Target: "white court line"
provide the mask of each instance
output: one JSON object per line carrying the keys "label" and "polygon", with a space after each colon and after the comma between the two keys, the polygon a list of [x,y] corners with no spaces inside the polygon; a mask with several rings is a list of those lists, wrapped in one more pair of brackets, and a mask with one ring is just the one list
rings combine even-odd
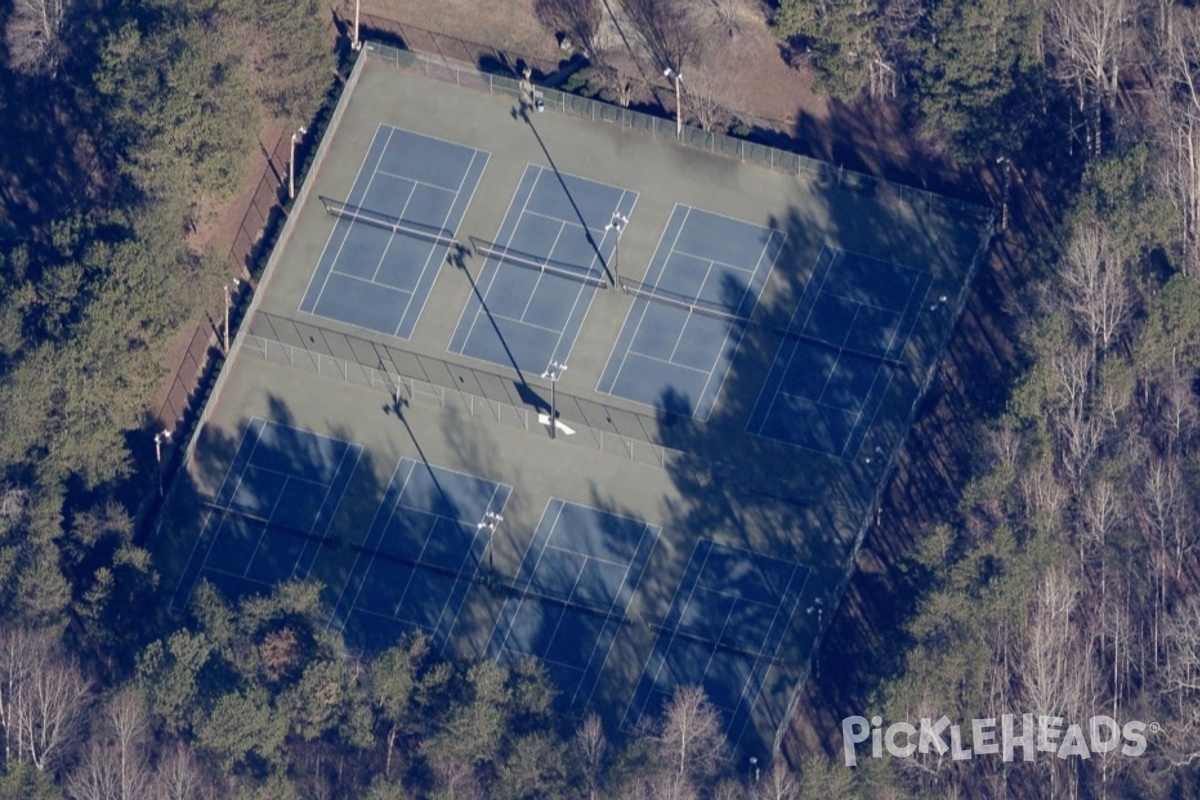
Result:
{"label": "white court line", "polygon": [[[686,225],[687,219],[692,209],[688,206],[684,206],[686,210],[670,249],[664,259],[651,291],[652,296],[657,290],[658,284],[666,273],[670,260],[670,256],[673,252],[680,236]],[[643,313],[629,342],[626,353],[622,358],[618,369],[614,377],[613,386],[615,387],[623,370],[630,350],[636,341],[641,325],[649,311],[650,305],[648,301],[643,308]],[[675,213],[673,209],[672,218]],[[675,204],[677,209],[679,204]]]}
{"label": "white court line", "polygon": [[[207,567],[210,556],[219,538],[218,534],[228,511],[232,509],[232,503],[243,481],[245,473],[250,467],[253,454],[262,440],[266,424],[270,424],[269,421],[264,421],[264,425],[256,438],[234,485],[233,491],[230,497],[230,504],[222,509],[221,525],[218,525],[200,568],[200,575]],[[189,602],[195,587],[194,583],[185,601],[185,605]],[[227,480],[229,476],[227,472]]]}
{"label": "white court line", "polygon": [[268,588],[273,590],[275,585],[243,575],[240,576],[236,574],[220,568],[210,566],[205,569],[206,572],[214,573],[227,576],[235,579],[244,581]]}
{"label": "white court line", "polygon": [[841,344],[838,347],[838,351],[833,365],[820,394],[817,399],[817,403],[821,403],[826,393],[838,366],[842,355],[845,351],[846,344],[853,329],[853,325],[861,311],[861,307],[855,309],[854,315]]}
{"label": "white court line", "polygon": [[[386,286],[386,284],[381,284],[376,280],[379,272],[388,254],[398,237],[394,229],[389,236],[388,242],[378,260],[371,279],[372,283]],[[406,212],[408,207],[416,192],[417,185],[415,181],[405,178],[412,185],[399,212],[396,216],[402,220],[406,218]]]}
{"label": "white court line", "polygon": [[[650,552],[654,552],[654,545],[658,545],[659,535],[662,529],[655,525],[642,522],[642,535],[637,537],[637,545],[634,549],[634,558],[629,559],[629,564],[625,566],[625,575],[620,578],[620,588],[608,609],[612,610],[620,599],[620,591],[629,585],[629,574],[634,568],[634,560],[642,550],[642,542],[646,541],[646,534],[650,533],[650,529],[655,528],[654,541],[650,547]],[[617,641],[616,634],[613,634],[612,640],[600,661],[600,666],[596,668],[596,680],[588,694],[587,703],[592,702],[600,676],[604,671],[605,665],[608,661],[608,657]],[[590,670],[596,651],[600,645],[600,639],[596,637],[596,642],[592,647],[592,651],[588,656],[587,672],[583,672],[585,677]],[[629,587],[629,599],[625,601],[625,606],[619,616],[624,616],[629,610],[629,605],[634,599],[634,594],[637,590],[636,584],[635,587]],[[580,691],[583,686],[583,681],[579,681],[575,688],[575,693],[571,695],[571,706],[573,706],[580,695]],[[643,563],[642,576],[638,577],[637,584],[641,585],[641,579],[646,573]],[[605,620],[605,631],[609,620]],[[649,562],[649,553],[645,559]]]}
{"label": "white court line", "polygon": [[[713,395],[712,402],[699,419],[706,422],[716,407],[731,368],[733,361],[736,357],[746,333],[747,326],[742,326],[738,329],[736,340],[729,355],[721,381]],[[779,247],[754,295],[754,303],[745,316],[748,320],[761,300],[761,296],[783,251],[783,245],[786,240],[786,234],[779,233],[782,237]],[[770,247],[774,234],[779,232],[774,229],[764,229],[770,231],[755,265],[754,275],[758,275],[759,267]],[[727,331],[718,356],[718,363],[721,354],[725,352],[734,329],[732,324]],[[698,403],[702,401],[710,382],[715,375],[717,365],[714,365],[713,370],[702,388]],[[739,311],[750,293],[747,286],[737,307]]]}
{"label": "white court line", "polygon": [[[912,289],[903,309],[900,313],[900,317],[887,348],[885,351],[885,356],[890,354],[895,343],[896,338],[899,334],[901,325],[906,315],[914,297],[917,293],[917,288],[920,282],[920,275],[917,279],[918,282]],[[932,277],[932,273],[924,273],[930,276],[929,282],[921,296],[917,319],[914,320],[912,330],[915,330],[916,325],[920,318],[920,308],[924,307],[925,299],[928,295],[933,283]],[[911,339],[911,329],[908,338]],[[907,346],[907,339],[904,345]]]}
{"label": "white court line", "polygon": [[[329,495],[341,472],[342,467],[345,462],[347,456],[354,447],[353,445],[345,448],[341,459],[327,487],[321,503],[318,507],[316,515],[312,521],[310,533],[316,534],[316,530],[321,517],[321,513],[329,499]],[[294,577],[297,572],[300,562],[307,550],[310,541],[306,540],[293,566],[291,573]],[[314,563],[323,545],[324,534],[319,534],[321,540],[318,544],[317,552],[314,556]],[[347,487],[343,486],[342,492],[338,499],[337,506],[339,507]],[[330,521],[337,510],[336,507],[330,516]],[[309,569],[306,573],[305,578],[311,571],[311,564]],[[355,466],[358,458],[356,455]],[[360,453],[362,448],[358,448]]]}
{"label": "white court line", "polygon": [[[787,629],[803,595],[812,572],[811,568],[798,562],[793,562],[793,570],[782,596],[776,614],[773,618],[767,634],[769,640],[780,614],[784,612],[783,601],[795,578],[797,571],[804,569],[804,578],[783,624],[782,630],[775,638],[775,646],[771,652],[763,654],[767,662],[767,668],[763,675],[764,684],[772,666],[771,661],[776,657]],[[737,747],[745,731],[745,727],[752,722],[754,710],[762,693],[762,686],[760,685],[749,703],[746,713],[746,719],[733,744]],[[743,685],[742,691],[739,697],[738,706],[744,705],[752,682],[748,679]],[[760,659],[756,658],[751,673],[752,677],[759,671]],[[730,711],[732,717],[736,712],[736,708]]]}
{"label": "white court line", "polygon": [[[444,246],[436,243],[430,250],[413,286],[404,310],[392,334],[394,338],[399,338],[399,331],[408,315],[417,290],[429,269],[435,254]],[[467,178],[471,173],[476,158],[481,151],[473,148],[471,157],[454,193],[453,199],[449,205],[440,227],[443,231],[447,230],[448,223],[461,194]],[[484,165],[476,179],[471,195],[464,206],[462,216],[465,216],[466,209],[472,200],[480,182],[490,154],[486,155]],[[417,312],[417,317],[413,324],[414,331],[419,321],[432,289],[432,283],[429,290],[426,294],[421,307]],[[435,272],[440,268],[446,257],[445,253],[434,268]],[[404,337],[406,341],[410,337]],[[457,230],[458,222],[455,227]]]}
{"label": "white court line", "polygon": [[292,479],[286,477],[284,483],[281,487],[275,501],[272,505],[271,511],[267,516],[263,525],[263,529],[247,563],[242,577],[246,577],[256,557],[268,530],[271,528],[274,514],[278,508],[289,481]]}
{"label": "white court line", "polygon": [[[455,189],[424,181],[409,176],[391,172],[383,169],[377,169],[377,173],[390,177],[408,181],[418,186],[423,186],[441,192],[453,195],[457,195]],[[470,150],[475,151],[475,149],[460,145],[461,150]]]}
{"label": "white court line", "polygon": [[[567,352],[559,359],[563,364],[568,361],[576,341],[586,322],[595,294],[594,288],[588,299],[586,308],[573,337]],[[607,230],[602,233],[600,240],[596,242],[588,268],[589,273],[593,272],[598,261],[606,272],[607,264],[602,258],[599,251],[607,237]],[[569,321],[583,296],[585,290],[590,287],[581,286],[577,292],[575,302],[568,317]],[[613,213],[618,213],[622,207],[625,197],[632,193],[628,190],[622,189]],[[565,326],[554,346],[553,355],[557,356],[566,332]],[[633,202],[628,213],[624,215],[627,219],[631,219],[639,196],[636,192],[632,192]],[[609,188],[619,188],[598,182],[594,182]]]}
{"label": "white court line", "polygon": [[[399,294],[412,295],[411,291],[387,285],[376,281],[372,279],[365,278],[336,270],[332,270],[330,274],[336,274],[344,278],[365,283],[369,285],[382,288]],[[382,333],[379,330],[375,333]]]}
{"label": "white court line", "polygon": [[[476,312],[463,343],[464,351],[473,334],[474,328],[478,323],[480,316],[488,312],[487,307],[489,296],[499,274],[503,262],[496,260],[494,267],[486,288],[479,296],[479,307]],[[505,250],[509,249],[518,230],[520,221],[530,200],[535,192],[540,178],[544,172],[542,168],[531,165],[530,166],[538,170],[533,183],[520,211],[515,219],[507,240],[501,247]],[[508,215],[511,211],[511,206],[500,226],[502,231]],[[485,265],[492,259],[485,259]]]}
{"label": "white court line", "polygon": [[[558,509],[552,522],[550,531],[543,543],[533,567],[528,574],[528,578],[519,598],[510,623],[500,644],[501,652],[505,649],[513,627],[513,622],[519,617],[521,608],[527,596],[529,588],[533,582],[533,577],[536,573],[537,567],[556,528],[560,517],[565,506],[565,501],[560,501]],[[536,539],[536,533],[543,523],[539,522],[539,526],[535,530],[535,535],[531,540],[520,565],[523,566]],[[557,498],[551,498],[543,512],[543,521],[550,504]]]}
{"label": "white court line", "polygon": [[[614,358],[617,346],[621,339],[621,335],[628,325],[634,309],[637,305],[637,298],[632,302],[611,349],[608,357],[605,362],[605,367],[597,383],[595,391],[606,395],[615,396],[609,391],[602,390],[600,387],[604,380],[608,365],[611,364]],[[647,267],[653,266],[654,260],[661,248],[663,244],[669,224],[680,204],[676,203],[673,208],[667,224],[660,233],[660,237],[653,252],[650,263]],[[614,388],[619,378],[619,368],[617,374],[613,376],[612,385]],[[646,312],[646,308],[648,304],[644,304],[642,313],[643,319]],[[633,339],[631,338],[627,346],[627,352],[633,343]],[[643,277],[649,277],[649,274]]]}
{"label": "white court line", "polygon": [[[545,273],[543,269],[538,274],[533,288],[530,292],[525,306],[522,310],[519,321],[524,322],[524,318],[528,311],[533,299]],[[545,267],[552,258],[553,252],[559,241],[565,228],[565,223],[559,219],[559,227],[549,252],[544,258],[541,266]],[[521,216],[524,217],[524,211]]]}
{"label": "white court line", "polygon": [[[386,126],[381,123],[377,125],[376,131],[373,135],[371,143],[368,147],[368,149],[364,156],[363,160],[348,191],[348,199],[353,193],[354,187],[358,182],[367,164],[371,149],[374,145],[376,139],[379,135],[381,128],[388,127],[390,131],[396,130],[390,126]],[[337,224],[341,218],[334,218],[334,225],[317,261],[317,266],[321,263],[333,240],[333,237],[337,230]],[[312,284],[316,277],[316,269],[314,266],[314,270],[309,279],[304,292],[301,296],[301,304],[303,304],[304,298],[308,297],[308,292],[311,290]],[[377,167],[387,149],[387,142],[385,141],[383,149],[376,160]],[[342,244],[344,244],[345,238],[348,238],[350,229],[348,219],[347,226],[345,235]],[[335,253],[331,268],[337,264],[337,253]],[[314,301],[312,313],[315,315],[317,302]],[[298,305],[297,311],[301,313],[308,313],[302,312]],[[388,138],[390,142],[391,133],[389,131]],[[340,253],[341,244],[337,246]]]}
{"label": "white court line", "polygon": [[[444,653],[463,607],[466,603],[466,595],[470,590],[470,582],[479,569],[481,563],[477,562],[468,580],[468,584],[451,621],[447,628],[441,650]],[[473,553],[475,543],[483,534],[483,528],[477,524],[467,551],[469,557]],[[506,485],[493,482],[493,491],[485,507],[485,514],[495,501],[501,487]],[[459,584],[463,577],[463,569],[461,564],[456,574],[454,586],[451,590]],[[438,617],[439,626],[446,613],[446,605],[451,601],[448,596]],[[498,510],[502,511],[511,493],[511,487],[507,487],[510,491],[505,494],[505,499]],[[491,533],[489,533],[483,552],[486,553],[491,544]],[[464,522],[459,524],[464,526],[471,524]],[[487,480],[478,478],[475,480]]]}
{"label": "white court line", "polygon": [[571,549],[547,544],[546,549],[583,557],[585,559],[611,566],[620,567],[629,567],[628,563],[623,563],[603,558]]}
{"label": "white court line", "polygon": [[[348,225],[345,235],[335,251],[331,267],[330,273],[325,276],[320,290],[312,306],[313,312],[315,314],[328,283],[329,277],[332,272],[332,268],[335,267],[340,259],[345,244],[350,238],[349,233],[353,226]],[[363,200],[369,194],[370,188],[374,180],[378,165],[387,151],[390,144],[391,138],[395,131],[394,127],[389,134],[379,158],[373,167],[372,173],[363,192],[362,196],[359,200]],[[366,165],[366,160],[364,157],[364,161],[359,170],[360,176],[362,170]],[[356,176],[355,183],[360,179]],[[351,193],[353,193],[353,184],[351,188]],[[324,251],[321,257],[324,258]]]}
{"label": "white court line", "polygon": [[[363,545],[356,554],[331,616],[326,630],[330,629],[358,567],[359,561],[363,558],[369,544],[369,538],[384,511],[389,492],[393,486],[402,466],[406,461],[410,464],[408,473],[410,477],[417,462],[406,458],[400,458],[390,478],[375,514],[364,538]],[[346,619],[357,604],[357,598],[365,583],[370,564],[373,559],[373,554],[368,562],[368,569],[364,573],[350,606],[346,613]],[[394,502],[392,508],[388,510],[389,521],[394,509]],[[341,630],[344,631],[346,622],[344,617]],[[382,542],[382,531],[379,538]],[[408,477],[403,480],[407,483]],[[396,496],[398,502],[399,493]],[[378,545],[374,548],[378,551]]]}
{"label": "white court line", "polygon": [[[820,298],[825,283],[827,279],[832,272],[837,263],[837,254],[842,251],[834,250],[834,255],[819,285],[813,302],[802,324],[798,330],[799,335],[803,335]],[[799,341],[793,340],[792,350],[783,371],[780,376],[779,385],[782,386],[786,380],[786,376],[790,370],[796,352],[800,349],[799,345]],[[778,387],[776,393],[772,398],[763,417],[762,423],[759,427],[760,432],[765,426],[767,422],[771,417],[778,395]],[[785,345],[781,342],[780,349]],[[827,377],[826,385],[829,382]],[[824,386],[821,392],[824,393]]]}
{"label": "white court line", "polygon": [[774,609],[776,605],[749,598],[739,593],[715,588],[701,584],[699,590],[712,594],[732,598],[747,603],[768,608]]}
{"label": "white court line", "polygon": [[687,370],[701,374],[710,375],[711,371],[700,368],[674,362],[670,360],[636,351],[631,349],[626,353],[626,358],[631,355],[648,360],[669,365],[678,368]]}
{"label": "white court line", "polygon": [[[429,514],[430,524],[426,529],[423,543],[415,559],[418,565],[423,563],[422,558],[432,539],[432,535],[438,524],[439,516]],[[400,597],[392,613],[394,617],[405,603],[414,578],[417,571],[417,566],[410,566],[410,574],[401,592]],[[376,553],[368,567],[368,572],[375,564],[376,558],[381,548],[377,548]],[[388,527],[395,516],[393,508],[393,514],[389,516],[387,525],[384,529],[384,536],[388,531]],[[444,605],[442,610],[439,614],[439,622],[444,609]]]}
{"label": "white court line", "polygon": [[[675,605],[683,586],[683,580],[688,574],[690,570],[697,551],[702,543],[708,543],[709,549],[704,558],[704,564],[716,543],[711,540],[705,539],[700,539],[695,544],[686,564],[680,580],[677,584],[670,603],[667,609],[667,615],[669,615],[671,610]],[[656,634],[650,653],[647,658],[646,666],[643,667],[643,674],[639,679],[638,684],[640,685],[642,679],[646,677],[650,662],[654,657],[655,653],[658,649],[658,641],[664,637],[661,628]],[[650,679],[651,695],[658,681],[658,677],[661,673],[662,669],[665,664],[665,655],[666,649],[664,649],[662,661],[655,672],[654,677]],[[637,692],[637,686],[635,685],[634,691],[622,717],[622,728],[625,728],[624,724],[624,720],[628,718],[635,701]],[[646,704],[650,701],[648,696],[646,700],[638,711],[638,717],[639,721],[644,712]],[[702,570],[703,564],[697,574],[697,582]],[[667,620],[664,615],[664,622]]]}
{"label": "white court line", "polygon": [[752,276],[757,273],[757,261],[754,267],[746,267],[714,259],[710,257],[697,254],[681,249],[675,249],[672,254],[677,254],[723,267],[733,271],[749,273]]}
{"label": "white court line", "polygon": [[[451,343],[447,345],[447,351],[462,355],[464,350],[454,350],[451,346],[454,336],[462,325],[468,309],[472,305],[472,300],[477,300],[482,306],[484,295],[477,294],[478,288],[476,283],[475,288],[460,312],[460,317],[455,325],[452,335]],[[500,227],[497,232],[497,237],[503,229],[504,223],[508,218],[512,210],[512,207],[529,173],[530,169],[536,168],[531,164],[528,163],[517,188],[510,198],[509,203],[501,220]],[[480,267],[480,276],[482,276],[483,269],[491,259],[484,259],[483,263]],[[464,338],[463,347],[465,350],[466,342],[470,337],[470,330]],[[479,181],[482,182],[482,174]],[[476,314],[479,313],[477,308]]]}
{"label": "white court line", "polygon": [[[788,358],[788,364],[799,344],[796,340],[786,338],[780,344],[772,360],[772,365],[767,375],[768,380],[764,380],[763,384],[761,385],[751,412],[751,418],[753,418],[753,412],[757,410],[763,401],[763,397],[768,385],[770,376],[774,373],[776,366],[780,361],[780,355],[785,347],[791,342],[792,352]],[[793,330],[796,317],[800,310],[800,305],[807,294],[809,286],[826,252],[829,248],[823,243],[813,266],[813,270],[805,284],[804,290],[796,301],[796,306],[789,318],[787,330]],[[769,408],[764,413],[757,431],[751,429],[752,419],[748,420],[745,430],[752,435],[762,436],[761,432],[769,418]],[[786,370],[780,377],[780,385],[782,385],[783,379],[786,375]],[[822,286],[828,274],[828,268],[826,274],[822,279]],[[803,334],[803,326],[799,329],[799,333]],[[817,298],[821,292],[819,288]],[[831,255],[831,268],[833,259]]]}
{"label": "white court line", "polygon": [[[687,325],[695,314],[693,308],[689,307],[687,311],[687,315],[683,324],[680,329],[675,343],[668,361],[675,364],[674,358],[680,344],[685,334]],[[697,292],[697,300],[703,293],[704,287],[712,273],[715,262],[708,260],[708,266],[706,270],[700,286]],[[721,349],[723,350],[724,344],[723,340]],[[720,359],[720,352],[716,358]],[[711,367],[709,373],[711,378]],[[674,250],[671,255],[675,255]]]}

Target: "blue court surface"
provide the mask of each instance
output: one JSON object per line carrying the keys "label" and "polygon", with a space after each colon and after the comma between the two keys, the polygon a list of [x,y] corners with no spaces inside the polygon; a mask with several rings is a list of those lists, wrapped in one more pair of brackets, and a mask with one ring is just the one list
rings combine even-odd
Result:
{"label": "blue court surface", "polygon": [[[300,305],[301,311],[408,340],[448,251],[448,245],[338,217]],[[382,124],[378,129],[346,201],[350,207],[402,221],[413,228],[450,236],[460,223],[489,157],[485,152]]]}
{"label": "blue court surface", "polygon": [[529,655],[541,658],[560,693],[559,700],[565,711],[586,709],[619,627],[627,622],[626,611],[662,529],[627,517],[554,498],[548,503],[511,588],[514,596],[506,600],[488,642],[487,656],[501,660],[514,660]]}
{"label": "blue court surface", "polygon": [[361,446],[254,417],[249,423],[216,497],[206,503],[206,519],[171,602],[177,607],[185,606],[196,583],[203,578],[222,588],[231,599],[250,592],[268,591],[278,582],[308,576],[362,451]]}
{"label": "blue court surface", "polygon": [[598,384],[597,391],[649,405],[664,411],[708,419],[745,328],[741,323],[698,313],[689,303],[747,320],[755,309],[760,294],[783,247],[785,235],[779,231],[683,205],[676,205],[650,264],[640,294],[636,295]]}
{"label": "blue court surface", "polygon": [[849,459],[856,456],[869,431],[922,309],[933,277],[928,272],[831,248],[825,248],[789,322],[789,330],[800,335],[783,339],[746,428],[748,432]]}
{"label": "blue court surface", "polygon": [[632,731],[646,714],[657,714],[678,686],[701,686],[723,715],[728,742],[736,749],[750,718],[758,696],[804,588],[809,572],[806,566],[703,539],[696,544],[665,619],[658,625],[656,641],[623,719],[622,729]]}
{"label": "blue court surface", "polygon": [[330,626],[342,629],[349,640],[366,647],[381,649],[391,645],[402,635],[420,629],[429,634],[438,648],[444,646],[489,544],[489,531],[484,523],[489,512],[500,514],[512,491],[511,486],[402,457],[394,473],[332,615]]}
{"label": "blue court surface", "polygon": [[[631,215],[638,193],[529,164],[499,229],[493,249],[511,258],[487,258],[474,282],[475,290],[464,307],[448,348],[451,352],[523,372],[542,373],[552,360],[565,364],[599,284],[608,280],[606,267],[616,242],[616,230],[605,230],[617,213],[627,218]],[[536,265],[548,266],[550,270],[538,270]]]}

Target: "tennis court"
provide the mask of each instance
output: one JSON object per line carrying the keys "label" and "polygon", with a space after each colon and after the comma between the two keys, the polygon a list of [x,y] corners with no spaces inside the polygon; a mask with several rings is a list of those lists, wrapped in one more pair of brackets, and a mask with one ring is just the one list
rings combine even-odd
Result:
{"label": "tennis court", "polygon": [[406,457],[400,459],[335,606],[329,625],[344,632],[349,640],[371,649],[383,649],[414,630],[425,630],[439,648],[444,647],[489,545],[493,516],[502,514],[513,487]]}
{"label": "tennis court", "polygon": [[299,306],[301,311],[407,340],[411,335],[446,255],[454,232],[462,220],[489,157],[487,152],[387,125],[379,125],[345,202],[323,198],[327,212],[338,217]]}
{"label": "tennis court", "polygon": [[551,497],[543,513],[502,608],[487,645],[487,656],[507,662],[529,655],[541,658],[560,693],[559,701],[564,710],[579,711],[586,709],[621,625],[628,624],[627,611],[662,529],[622,515]]}
{"label": "tennis court", "polygon": [[249,422],[216,496],[204,503],[204,522],[172,599],[175,608],[185,607],[197,582],[203,578],[224,590],[230,598],[266,590],[280,582],[309,575],[362,451],[361,446],[253,416]]}
{"label": "tennis court", "polygon": [[678,686],[701,686],[723,715],[729,743],[736,749],[750,720],[768,671],[776,662],[780,645],[807,582],[810,570],[803,565],[705,539],[697,541],[665,619],[652,624],[658,635],[622,721],[623,730],[634,730],[646,714],[657,714]]}
{"label": "tennis court", "polygon": [[565,364],[596,292],[605,288],[610,281],[607,267],[617,236],[615,229],[606,229],[617,215],[629,219],[638,193],[531,164],[525,170],[493,243],[471,239],[476,253],[487,256],[463,310],[449,346],[450,352],[525,372],[542,373],[553,360]]}
{"label": "tennis court", "polygon": [[622,279],[622,287],[635,296],[596,390],[667,411],[708,420],[746,326],[774,265],[782,251],[785,235],[780,231],[677,203],[653,256],[643,283]]}
{"label": "tennis court", "polygon": [[932,309],[924,309],[932,277],[928,272],[825,246],[788,325],[789,334],[780,342],[769,372],[746,428],[748,432],[845,458],[855,458],[869,432],[897,369],[906,369],[901,359],[920,312],[938,312],[939,301],[935,298]]}

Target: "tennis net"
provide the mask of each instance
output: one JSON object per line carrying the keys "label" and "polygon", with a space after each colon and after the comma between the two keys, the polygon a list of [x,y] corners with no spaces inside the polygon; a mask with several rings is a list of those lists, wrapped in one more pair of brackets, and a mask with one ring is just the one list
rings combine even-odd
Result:
{"label": "tennis net", "polygon": [[561,277],[600,289],[609,289],[609,283],[602,273],[598,274],[586,268],[571,264],[545,259],[485,240],[475,236],[469,236],[469,240],[474,251],[487,258],[547,274]]}
{"label": "tennis net", "polygon": [[777,336],[810,343],[845,354],[899,368],[906,366],[903,361],[886,356],[837,345],[815,337],[804,334],[792,328],[754,321],[747,317],[740,316],[709,302],[675,293],[655,286],[650,286],[638,281],[621,277],[619,281],[622,291],[628,294],[726,322],[733,326],[765,330]]}
{"label": "tennis net", "polygon": [[320,200],[328,213],[333,217],[367,225],[398,234],[449,247],[457,243],[453,236],[444,230],[407,221],[400,218],[367,209],[321,195]]}
{"label": "tennis net", "polygon": [[633,621],[610,607],[606,608],[581,602],[577,599],[565,598],[533,587],[519,588],[514,584],[515,578],[498,573],[483,565],[476,559],[470,558],[458,569],[412,557],[388,548],[381,542],[375,547],[349,543],[330,536],[324,536],[209,500],[201,500],[204,506],[227,517],[275,530],[288,535],[332,549],[345,548],[359,554],[385,562],[411,568],[426,570],[456,581],[464,581],[481,586],[494,594],[520,599],[527,598],[556,605],[571,610],[628,625]]}
{"label": "tennis net", "polygon": [[697,634],[678,627],[669,627],[657,622],[645,619],[647,627],[657,634],[674,639],[679,639],[705,645],[719,651],[750,658],[772,664],[780,664],[782,660],[763,651],[724,642]]}

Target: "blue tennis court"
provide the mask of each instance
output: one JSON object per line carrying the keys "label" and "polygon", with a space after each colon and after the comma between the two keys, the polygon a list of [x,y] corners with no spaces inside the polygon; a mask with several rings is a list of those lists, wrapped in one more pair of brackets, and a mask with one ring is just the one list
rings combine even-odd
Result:
{"label": "blue tennis court", "polygon": [[559,701],[566,711],[586,709],[619,627],[629,622],[625,614],[661,531],[660,527],[598,509],[552,498],[546,507],[511,588],[513,596],[505,601],[488,643],[487,656],[501,660],[515,660],[530,654],[542,660],[560,693]]}
{"label": "blue tennis court", "polygon": [[333,612],[330,625],[344,631],[348,639],[366,647],[381,649],[391,645],[402,635],[423,629],[440,648],[444,646],[489,544],[488,515],[501,513],[512,491],[512,486],[403,457],[399,462]]}
{"label": "blue tennis court", "polygon": [[876,417],[895,370],[903,368],[900,360],[924,304],[933,276],[928,272],[828,247],[822,252],[788,325],[795,335],[783,339],[746,428],[748,432],[849,459],[858,453]]}
{"label": "blue tennis court", "polygon": [[618,234],[606,228],[618,213],[628,219],[636,202],[637,192],[561,173],[532,164],[527,167],[494,242],[485,244],[490,252],[474,282],[475,290],[464,306],[448,351],[523,372],[542,373],[553,360],[565,364],[596,292],[609,280],[606,268]]}
{"label": "blue tennis court", "polygon": [[[383,124],[379,126],[345,203],[336,206],[352,209],[357,218],[338,217],[300,305],[301,311],[408,340],[449,249],[439,238],[451,237],[462,219],[487,162],[488,153]],[[408,228],[409,233],[390,225],[391,221]],[[323,198],[328,211],[331,203]]]}
{"label": "blue tennis court", "polygon": [[185,606],[197,582],[203,578],[222,588],[230,598],[271,588],[279,582],[308,576],[363,450],[359,445],[254,417],[249,423],[216,496],[205,503],[207,516],[171,602],[180,609]]}
{"label": "blue tennis court", "polygon": [[[708,419],[745,329],[743,324],[703,313],[704,307],[737,319],[748,319],[755,309],[762,290],[783,247],[785,235],[779,231],[684,205],[676,205],[650,264],[644,281],[636,288],[634,300],[598,384],[597,391],[642,403],[665,411]],[[636,282],[622,280],[628,291]]]}
{"label": "blue tennis court", "polygon": [[701,686],[723,715],[728,741],[735,750],[750,718],[768,671],[774,662],[783,637],[803,591],[809,572],[806,566],[703,539],[696,544],[665,619],[655,625],[657,638],[621,724],[624,730],[633,730],[646,714],[657,714],[678,686]]}

